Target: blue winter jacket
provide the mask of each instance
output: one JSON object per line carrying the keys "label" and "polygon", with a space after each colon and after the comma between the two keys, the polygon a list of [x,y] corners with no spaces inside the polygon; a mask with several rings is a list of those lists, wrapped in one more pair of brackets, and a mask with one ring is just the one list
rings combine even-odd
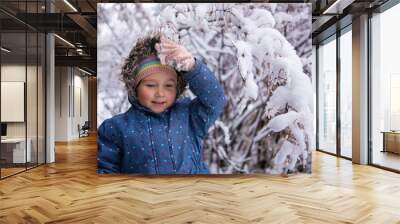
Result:
{"label": "blue winter jacket", "polygon": [[210,127],[215,121],[223,110],[225,103],[225,99],[223,89],[211,71],[197,59],[195,66],[191,71],[184,74],[184,79],[188,82],[190,90],[197,96],[192,100],[186,98],[177,100],[172,106],[162,113],[155,113],[142,106],[135,100],[130,100],[132,106],[127,112],[113,117],[104,121],[99,128],[97,137],[98,149],[98,173],[130,173],[153,174],[205,174],[209,173],[207,165],[202,160],[202,141]]}

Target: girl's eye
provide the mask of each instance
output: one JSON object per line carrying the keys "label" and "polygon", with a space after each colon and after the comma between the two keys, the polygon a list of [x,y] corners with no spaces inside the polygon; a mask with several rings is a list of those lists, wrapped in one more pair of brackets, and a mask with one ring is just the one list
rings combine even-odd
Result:
{"label": "girl's eye", "polygon": [[169,88],[173,88],[176,87],[172,84],[167,84],[166,87]]}
{"label": "girl's eye", "polygon": [[154,84],[146,84],[147,87],[152,87],[150,88],[157,86]]}

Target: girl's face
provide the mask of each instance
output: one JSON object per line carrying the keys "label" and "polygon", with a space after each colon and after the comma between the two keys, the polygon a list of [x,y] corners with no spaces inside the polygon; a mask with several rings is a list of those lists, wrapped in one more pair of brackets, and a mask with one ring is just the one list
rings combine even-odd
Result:
{"label": "girl's face", "polygon": [[137,98],[140,104],[146,107],[152,111],[156,113],[160,113],[168,108],[175,102],[177,91],[177,78],[169,75],[161,74],[157,73],[149,76],[141,80],[136,90],[137,92]]}

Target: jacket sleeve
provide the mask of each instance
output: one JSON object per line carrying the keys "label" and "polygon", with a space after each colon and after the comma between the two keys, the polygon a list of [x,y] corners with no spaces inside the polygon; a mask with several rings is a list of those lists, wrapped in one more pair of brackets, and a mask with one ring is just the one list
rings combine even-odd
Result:
{"label": "jacket sleeve", "polygon": [[189,115],[191,124],[194,129],[197,136],[202,138],[206,135],[208,130],[216,120],[223,110],[225,105],[225,99],[224,92],[222,87],[214,75],[207,66],[200,61],[196,60],[194,68],[190,71],[184,74],[184,78],[188,83],[190,89],[195,96],[196,94],[196,98],[190,102],[189,107]]}
{"label": "jacket sleeve", "polygon": [[97,172],[101,174],[104,173],[120,173],[121,171],[120,167],[121,155],[120,149],[115,142],[117,141],[115,133],[115,129],[110,122],[106,119],[99,128],[97,134],[97,143],[98,147],[97,162],[98,167]]}

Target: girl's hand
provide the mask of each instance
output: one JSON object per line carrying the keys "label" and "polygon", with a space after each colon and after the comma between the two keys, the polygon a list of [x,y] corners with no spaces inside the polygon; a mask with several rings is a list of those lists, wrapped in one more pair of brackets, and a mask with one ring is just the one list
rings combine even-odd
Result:
{"label": "girl's hand", "polygon": [[162,64],[167,64],[175,68],[176,70],[181,71],[189,71],[194,67],[195,61],[193,55],[184,47],[162,36],[161,35],[160,42],[155,47],[159,54],[159,58],[160,58]]}

